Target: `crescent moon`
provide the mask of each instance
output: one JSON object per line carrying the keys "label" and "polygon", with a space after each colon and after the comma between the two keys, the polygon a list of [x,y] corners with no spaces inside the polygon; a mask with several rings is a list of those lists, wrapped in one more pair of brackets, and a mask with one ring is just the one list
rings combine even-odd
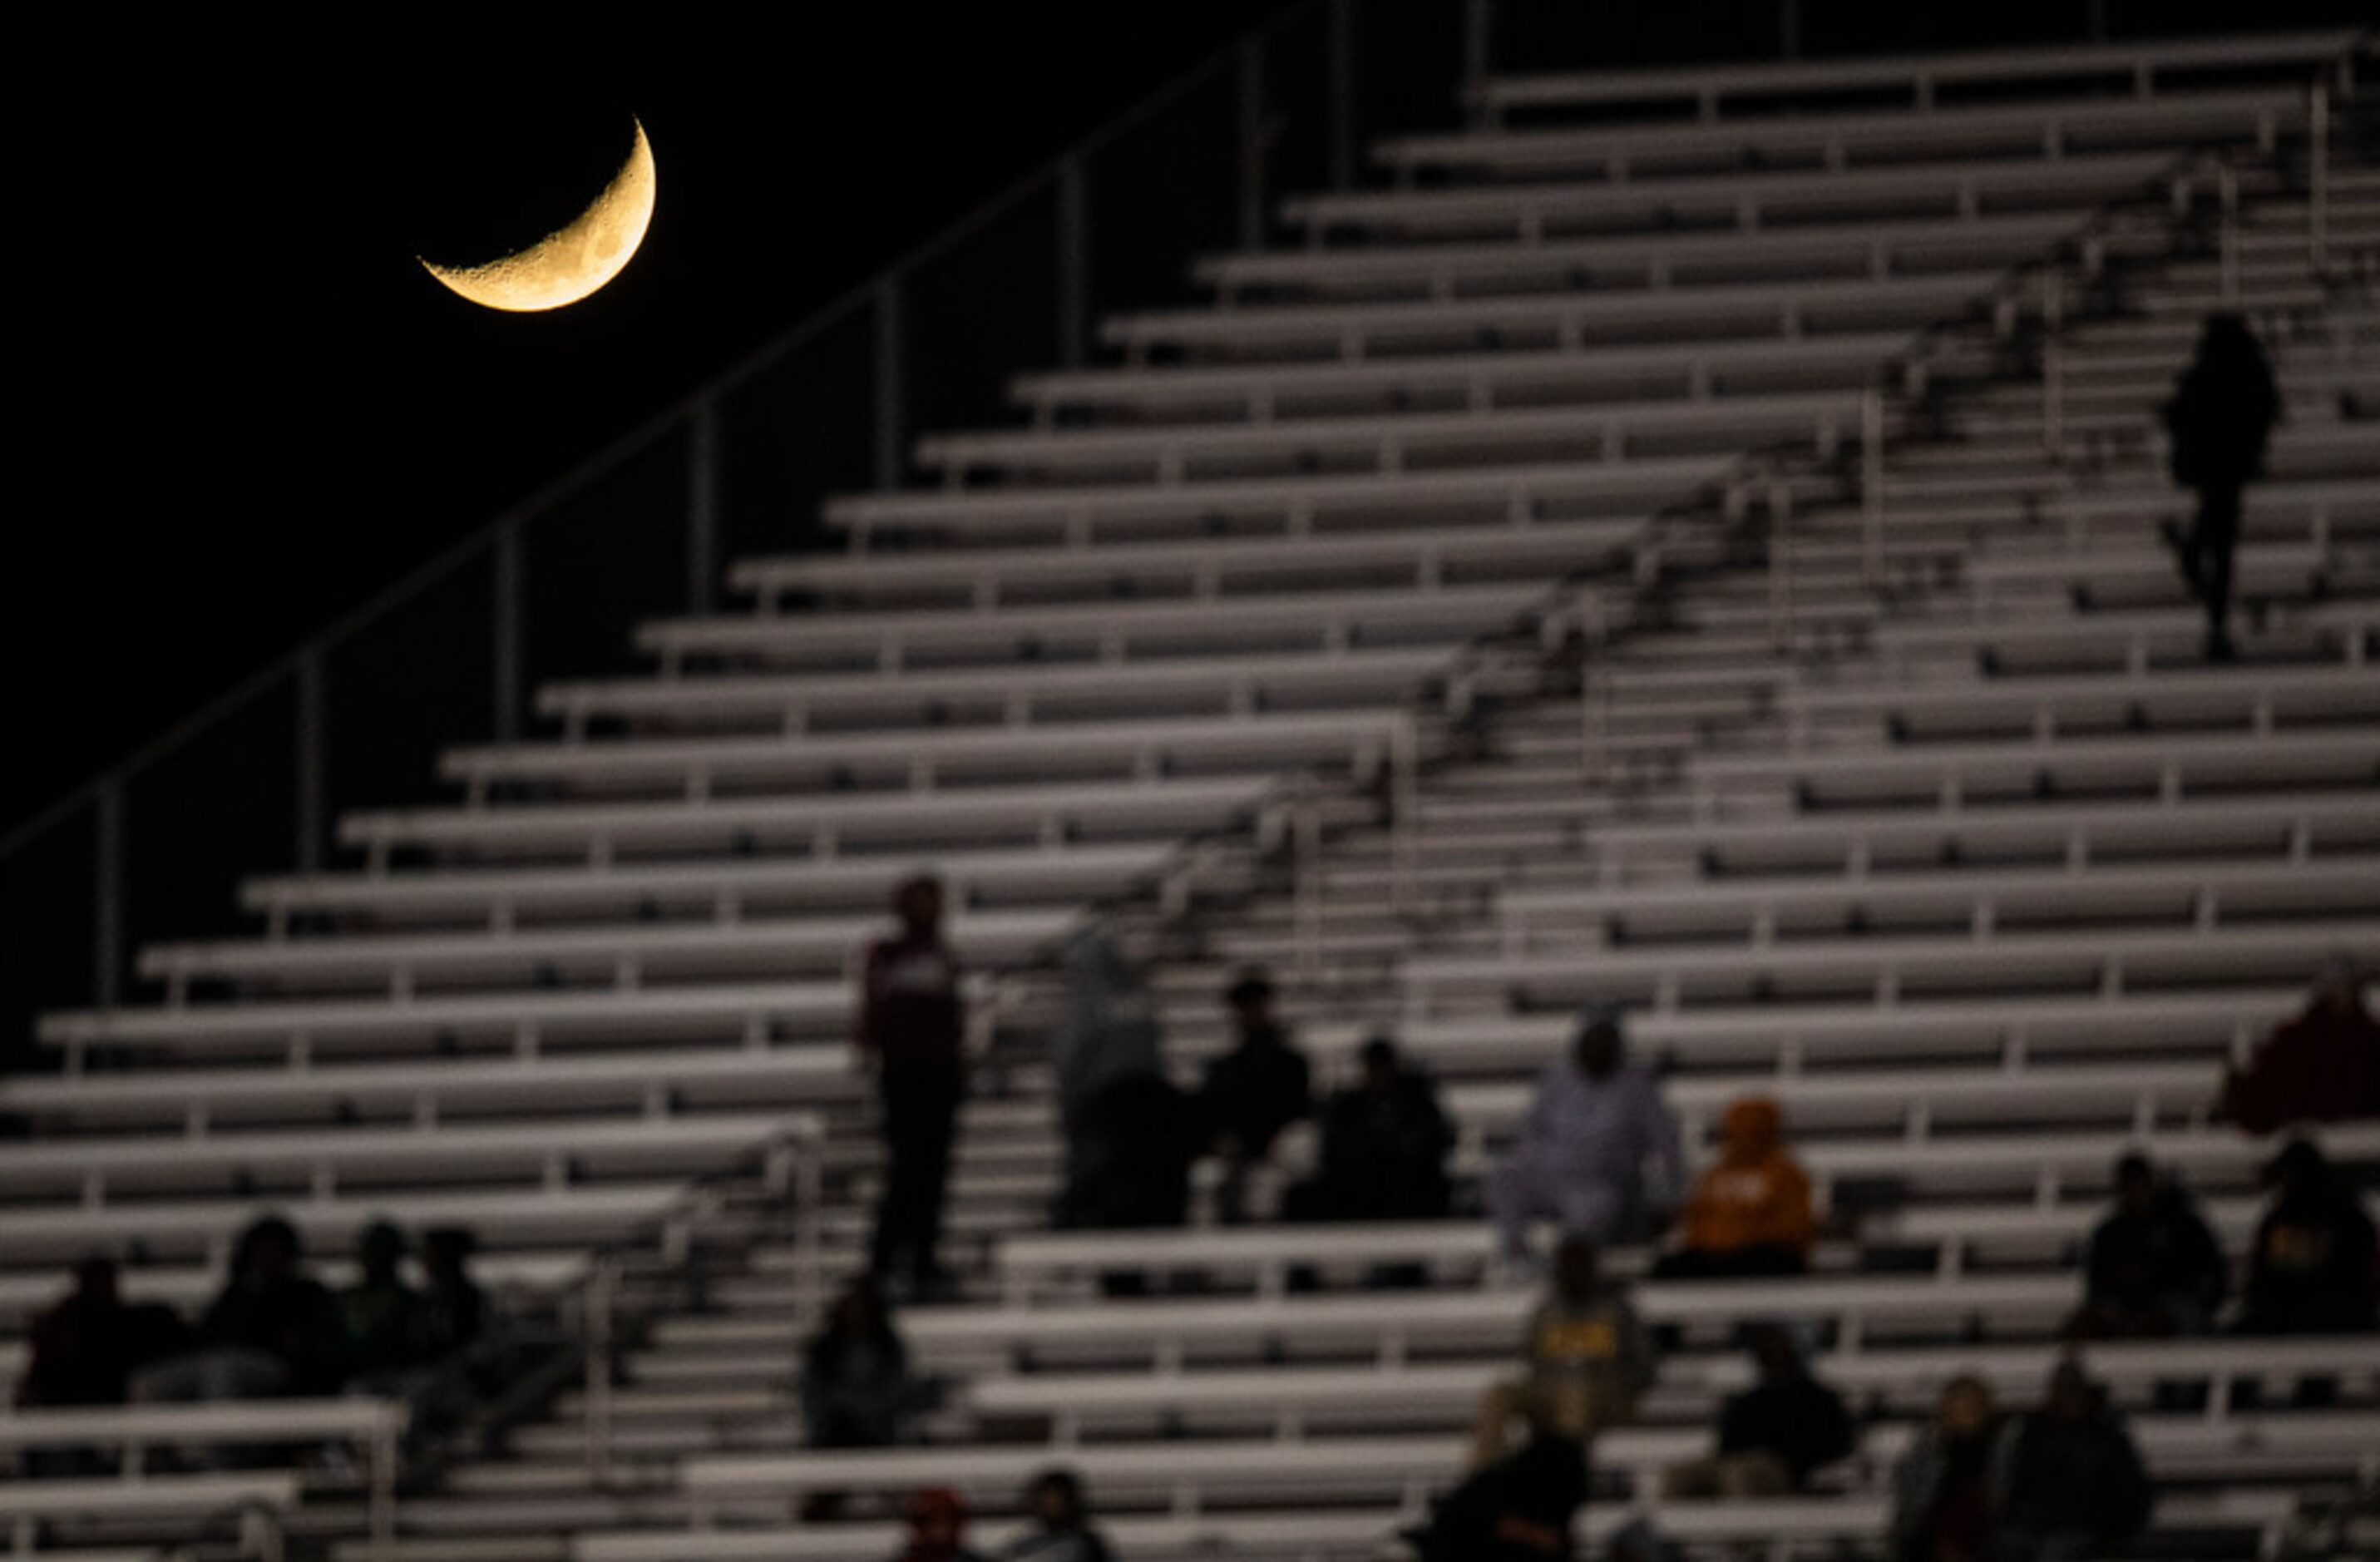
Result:
{"label": "crescent moon", "polygon": [[429,274],[459,296],[487,308],[520,312],[547,311],[573,304],[593,294],[617,275],[636,254],[650,223],[656,201],[656,171],[650,142],[640,122],[635,122],[634,142],[625,164],[589,206],[569,224],[519,251],[476,266],[448,267],[420,259]]}

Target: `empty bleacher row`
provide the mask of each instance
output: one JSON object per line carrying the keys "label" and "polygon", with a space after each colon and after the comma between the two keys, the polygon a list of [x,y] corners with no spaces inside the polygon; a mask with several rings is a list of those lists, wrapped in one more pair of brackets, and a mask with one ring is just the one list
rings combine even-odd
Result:
{"label": "empty bleacher row", "polygon": [[[2380,177],[2344,159],[2329,172],[2330,268],[2310,265],[2298,171],[2310,76],[2358,46],[2345,34],[1988,57],[1695,74],[1803,107],[1678,126],[1517,126],[1384,144],[1395,188],[1291,200],[1281,216],[1304,246],[1201,260],[1214,305],[1111,319],[1117,365],[1018,377],[1026,427],[921,438],[923,486],[830,503],[839,550],[738,563],[747,612],[641,626],[652,676],[541,689],[553,738],[448,751],[455,804],[342,820],[357,865],[245,885],[262,937],[142,951],[159,1001],[44,1019],[64,1073],[0,1082],[35,1138],[0,1150],[0,1336],[94,1245],[125,1254],[127,1292],[189,1304],[241,1222],[277,1208],[329,1249],[373,1214],[474,1227],[493,1281],[563,1287],[601,1246],[643,1241],[667,1312],[591,1386],[396,1510],[408,1556],[876,1557],[891,1538],[870,1517],[795,1524],[807,1495],[954,1483],[994,1509],[1046,1463],[1080,1467],[1131,1556],[1365,1556],[1456,1472],[1463,1425],[1531,1299],[1484,1284],[1480,1226],[1045,1235],[1057,1166],[1039,958],[1095,905],[1147,946],[1177,1069],[1214,1051],[1230,970],[1262,961],[1326,1077],[1378,1026],[1447,1079],[1466,1175],[1501,1146],[1578,998],[1626,999],[1694,1138],[1739,1093],[1780,1099],[1837,1218],[1812,1277],[1763,1289],[1759,1306],[1817,1330],[1821,1367],[1873,1416],[1862,1456],[1823,1496],[1729,1507],[1654,1504],[1659,1468],[1700,1450],[1745,1298],[1729,1286],[1645,1281],[1645,1313],[1681,1331],[1643,1424],[1604,1440],[1597,1535],[1636,1505],[1689,1544],[1873,1545],[1888,1464],[1944,1376],[1972,1367],[2022,1398],[2077,1296],[2066,1259],[2128,1145],[2183,1170],[2235,1247],[2253,1219],[2260,1146],[2209,1118],[2222,1064],[2284,1013],[2325,947],[2380,948],[2380,685],[2370,665],[2380,575],[2380,335],[2367,260],[2380,241]],[[867,1105],[843,1049],[852,960],[893,885],[926,863],[949,885],[985,1062],[959,1148],[952,1222],[964,1296],[902,1320],[919,1358],[950,1380],[931,1449],[803,1451],[794,1377],[821,1258],[696,1181],[741,1169],[764,1202],[817,1196],[830,1275],[853,1267],[879,1174]],[[2218,1551],[2259,1544],[2308,1493],[2373,1477],[2380,1365],[2366,1339],[2265,1348],[2209,1339],[2095,1351],[2168,1494],[2160,1528]],[[2197,623],[2154,528],[2178,509],[2155,409],[2211,308],[2256,323],[2289,411],[2246,513],[2240,667],[2196,667]],[[1494,83],[1500,115],[1546,115],[1656,80]],[[1201,1275],[1210,1295],[1107,1301],[1094,1282],[1114,1270]],[[2240,204],[2228,264],[2199,248],[2219,166]],[[1372,1265],[1420,1262],[1424,1290],[1346,1294]],[[1885,81],[1912,84],[1914,107],[1812,104]],[[2341,1379],[2329,1409],[2288,1404],[2288,1384],[2319,1369]],[[2038,97],[1960,104],[1960,81],[2028,82]],[[292,1517],[298,1534],[352,1532],[336,1502]],[[2174,1379],[2213,1384],[2209,1411],[2161,1409]],[[2034,358],[2058,339],[2056,424]],[[2380,1161],[2362,1129],[2333,1137],[2342,1160]]]}

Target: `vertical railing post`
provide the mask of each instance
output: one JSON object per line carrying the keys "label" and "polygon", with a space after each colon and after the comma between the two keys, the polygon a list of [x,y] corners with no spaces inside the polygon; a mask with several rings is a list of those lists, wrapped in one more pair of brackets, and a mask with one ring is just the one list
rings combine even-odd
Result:
{"label": "vertical railing post", "polygon": [[2105,43],[2108,37],[2108,13],[2107,0],[2088,0],[2086,10],[2086,32],[2088,40],[2093,43]]}
{"label": "vertical railing post", "polygon": [[521,710],[523,572],[521,527],[517,519],[506,519],[500,528],[495,547],[492,611],[492,696],[496,740],[510,743],[519,736]]}
{"label": "vertical railing post", "polygon": [[1769,607],[1772,646],[1781,653],[1789,648],[1792,641],[1793,592],[1791,526],[1791,506],[1790,490],[1780,483],[1770,486],[1767,499],[1769,519]]}
{"label": "vertical railing post", "polygon": [[608,1484],[611,1467],[613,1420],[613,1337],[616,1273],[611,1260],[599,1260],[587,1280],[585,1316],[584,1415],[589,1478],[599,1488]]}
{"label": "vertical railing post", "polygon": [[1354,0],[1327,0],[1324,21],[1326,31],[1327,177],[1332,189],[1346,189],[1354,184],[1355,150],[1355,67]]}
{"label": "vertical railing post", "polygon": [[295,834],[293,860],[297,873],[312,875],[321,870],[325,832],[324,803],[326,715],[324,653],[319,644],[306,646],[298,658],[295,683]]}
{"label": "vertical railing post", "polygon": [[1296,967],[1302,976],[1312,976],[1318,969],[1318,948],[1322,907],[1321,860],[1322,836],[1320,816],[1311,785],[1302,780],[1291,807],[1292,815],[1293,937]]}
{"label": "vertical railing post", "polygon": [[2326,248],[2328,191],[2329,90],[2326,82],[2317,79],[2311,88],[2309,105],[2309,163],[2308,188],[2309,258],[2317,276],[2326,271]]}
{"label": "vertical railing post", "polygon": [[2043,378],[2043,444],[2046,454],[2054,461],[2064,456],[2063,423],[2063,278],[2053,266],[2043,273],[2042,372]]}
{"label": "vertical railing post", "polygon": [[896,269],[885,272],[877,282],[874,296],[874,360],[873,477],[876,488],[882,492],[897,488],[906,466],[903,447],[905,440],[905,326],[900,272]]}
{"label": "vertical railing post", "polygon": [[1078,368],[1086,361],[1088,309],[1089,262],[1086,180],[1082,158],[1079,153],[1067,154],[1059,165],[1057,187],[1057,357],[1062,367]]}
{"label": "vertical railing post", "polygon": [[1479,94],[1492,67],[1491,46],[1493,0],[1463,0],[1463,69],[1462,89],[1474,123],[1493,123],[1495,116],[1488,112]]}
{"label": "vertical railing post", "polygon": [[1789,61],[1800,59],[1802,51],[1802,14],[1799,0],[1779,0],[1778,19],[1779,58]]}
{"label": "vertical railing post", "polygon": [[1863,576],[1871,591],[1881,585],[1884,570],[1884,502],[1883,397],[1880,388],[1871,384],[1863,395],[1861,405],[1861,492],[1863,520]]}
{"label": "vertical railing post", "polygon": [[689,420],[686,549],[686,602],[688,614],[701,616],[713,610],[719,540],[719,421],[716,399],[707,395],[697,401]]}
{"label": "vertical railing post", "polygon": [[1417,909],[1418,801],[1418,733],[1412,716],[1406,713],[1391,722],[1390,742],[1393,902],[1400,911],[1409,913]]}
{"label": "vertical railing post", "polygon": [[1239,45],[1236,55],[1235,130],[1237,177],[1236,187],[1238,243],[1243,251],[1259,249],[1264,238],[1265,112],[1265,58],[1260,37],[1249,37]]}
{"label": "vertical railing post", "polygon": [[119,999],[125,914],[124,774],[116,771],[103,778],[96,796],[94,829],[94,910],[92,957],[92,997],[97,1007],[113,1007]]}
{"label": "vertical railing post", "polygon": [[2219,294],[2227,304],[2236,304],[2239,297],[2240,276],[2239,193],[2236,170],[2227,165],[2217,170],[2217,187],[2219,218],[2218,239]]}

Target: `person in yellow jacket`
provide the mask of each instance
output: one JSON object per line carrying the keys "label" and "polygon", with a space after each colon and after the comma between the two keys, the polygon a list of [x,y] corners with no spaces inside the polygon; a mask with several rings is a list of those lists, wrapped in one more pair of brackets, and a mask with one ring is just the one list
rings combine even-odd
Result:
{"label": "person in yellow jacket", "polygon": [[1785,1146],[1782,1111],[1773,1100],[1755,1096],[1733,1102],[1723,1116],[1718,1157],[1699,1178],[1682,1214],[1680,1248],[1661,1258],[1655,1272],[1670,1277],[1714,1277],[1801,1273],[1807,1267],[1808,1251],[1815,1234],[1811,1181]]}

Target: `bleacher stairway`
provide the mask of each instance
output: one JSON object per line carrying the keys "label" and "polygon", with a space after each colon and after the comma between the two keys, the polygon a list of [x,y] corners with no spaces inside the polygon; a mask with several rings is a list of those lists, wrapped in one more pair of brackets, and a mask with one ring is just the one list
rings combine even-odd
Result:
{"label": "bleacher stairway", "polygon": [[[372,1212],[477,1225],[499,1277],[569,1285],[601,1251],[613,1369],[452,1457],[398,1511],[407,1558],[875,1558],[893,1542],[870,1497],[934,1481],[997,1510],[1044,1463],[1084,1468],[1129,1556],[1365,1556],[1456,1470],[1466,1415],[1529,1299],[1488,1283],[1478,1226],[1043,1235],[1058,1159],[1043,1043],[1060,995],[1046,954],[1094,912],[1147,960],[1184,1076],[1220,1043],[1228,973],[1261,961],[1326,1078],[1385,1029],[1445,1080],[1467,1174],[1503,1142],[1580,998],[1624,999],[1694,1138],[1743,1091],[1783,1100],[1824,1193],[1848,1213],[1811,1280],[1762,1287],[1761,1309],[1807,1318],[1871,1425],[1866,1451],[1822,1497],[1658,1511],[1694,1544],[1876,1545],[1888,1458],[1945,1375],[1972,1365],[2022,1399],[2075,1291],[2066,1263],[2121,1147],[2143,1142],[2185,1173],[2236,1250],[2264,1147],[2208,1119],[2219,1064],[2286,1011],[2324,949],[2380,950],[2380,176],[2332,126],[2313,263],[2305,80],[2363,45],[2343,37],[2171,50],[2155,91],[2132,54],[2002,56],[1972,77],[2038,94],[1958,100],[1959,61],[1901,62],[1896,80],[1942,83],[1888,113],[1813,67],[1732,72],[1794,113],[1487,128],[1379,148],[1397,188],[1292,200],[1281,214],[1308,245],[1202,261],[1213,305],[1110,320],[1117,365],[1018,380],[1030,426],[920,440],[933,485],[830,506],[848,551],[740,562],[750,613],[642,626],[653,676],[542,689],[556,738],[450,753],[457,806],[344,820],[358,869],[248,885],[268,937],[146,952],[163,1003],[45,1021],[75,1072],[0,1085],[41,1137],[0,1151],[0,1308],[13,1325],[96,1236],[135,1255],[129,1290],[189,1301],[238,1220],[277,1205],[332,1244]],[[951,881],[983,1034],[952,1210],[965,1299],[907,1314],[912,1348],[951,1385],[929,1449],[809,1456],[799,1449],[795,1345],[860,1248],[877,1167],[862,1091],[839,1050],[848,961],[894,878],[927,860]],[[2246,1555],[2277,1538],[2299,1501],[2380,1479],[2380,1350],[2365,1340],[2247,1348],[2220,1339],[2097,1352],[2166,1492],[2156,1544],[2176,1556]],[[2155,524],[2180,515],[2156,411],[2210,311],[2254,323],[2288,400],[2240,555],[2240,661],[2214,666]],[[1641,1426],[1605,1440],[1597,1531],[1654,1503],[1662,1464],[1700,1450],[1742,1292],[1661,1283],[1642,1302],[1683,1336]],[[1500,81],[1489,102],[1549,113],[1627,97],[1624,78]],[[293,1538],[366,1556],[358,1506],[334,1494],[292,1516]],[[1107,1302],[1091,1282],[1118,1267],[1204,1275],[1197,1295]],[[1372,1263],[1427,1263],[1435,1287],[1385,1297],[1340,1289]],[[2313,1366],[2344,1374],[2326,1408],[2245,1390]],[[2210,1410],[2159,1409],[2157,1385],[2180,1373],[2219,1385]],[[817,1489],[856,1493],[847,1519],[794,1523]],[[2380,1164],[2369,1126],[2331,1137],[2341,1160]]]}

